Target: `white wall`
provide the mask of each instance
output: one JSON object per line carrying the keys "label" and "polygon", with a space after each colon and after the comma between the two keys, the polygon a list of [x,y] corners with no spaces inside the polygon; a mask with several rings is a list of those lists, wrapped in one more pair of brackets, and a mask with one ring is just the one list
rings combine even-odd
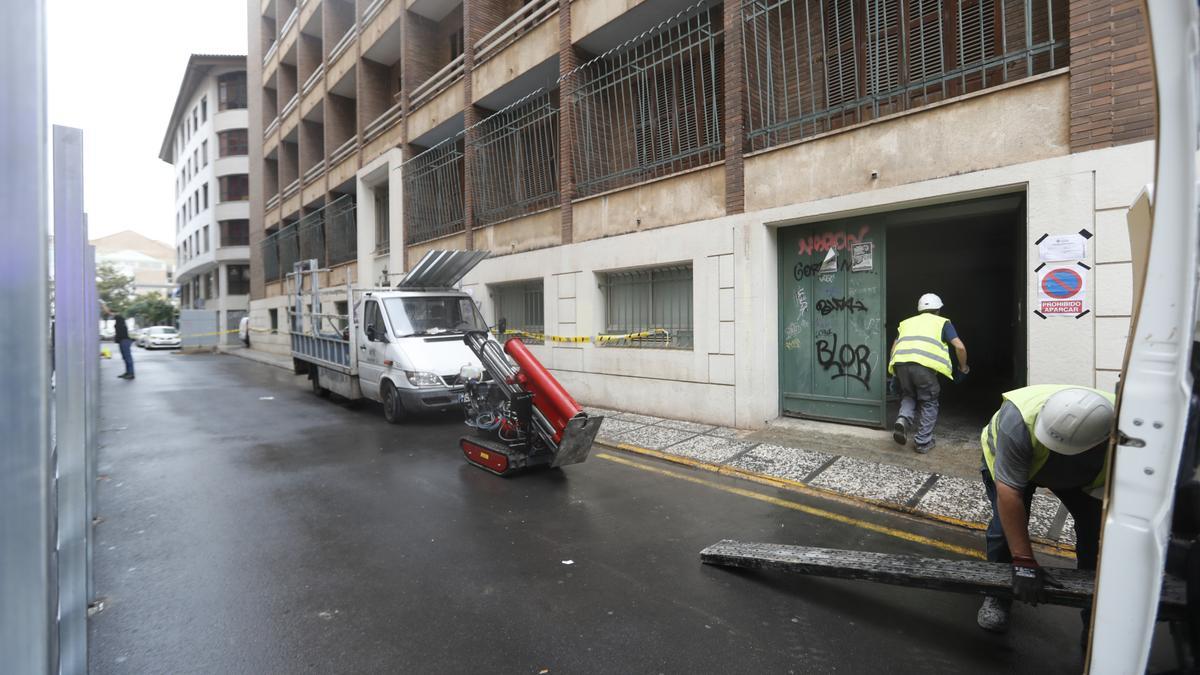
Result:
{"label": "white wall", "polygon": [[482,302],[487,319],[494,320],[487,284],[541,277],[544,283],[546,332],[561,335],[594,335],[602,330],[602,298],[595,279],[598,271],[691,261],[693,269],[695,347],[691,351],[594,347],[590,344],[552,344],[532,349],[583,403],[743,427],[758,427],[779,416],[777,227],[963,199],[1019,189],[1026,190],[1028,274],[1026,311],[1035,306],[1037,251],[1032,244],[1042,233],[1066,233],[1086,229],[1095,234],[1088,247],[1090,313],[1082,318],[1027,318],[1029,383],[1074,383],[1111,389],[1119,369],[1130,318],[1129,255],[1123,218],[1124,210],[1153,174],[1153,142],[1144,142],[704,221],[485,260],[463,283]]}
{"label": "white wall", "polygon": [[[357,172],[357,195],[356,218],[358,224],[357,233],[357,255],[358,285],[370,286],[384,284],[383,273],[388,272],[393,283],[399,278],[394,275],[404,271],[403,262],[404,240],[403,219],[402,176],[401,172],[402,154],[399,149],[391,149],[365,166]],[[377,190],[387,190],[389,194],[389,251],[384,254],[376,254],[375,228],[376,216],[375,194]]]}

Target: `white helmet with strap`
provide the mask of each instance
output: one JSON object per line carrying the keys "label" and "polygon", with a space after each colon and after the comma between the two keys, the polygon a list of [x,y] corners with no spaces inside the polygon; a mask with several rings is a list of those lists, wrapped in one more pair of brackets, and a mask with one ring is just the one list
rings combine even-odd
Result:
{"label": "white helmet with strap", "polygon": [[920,296],[917,307],[919,313],[920,312],[930,310],[937,310],[943,308],[943,303],[941,299],[937,294],[931,293],[927,293]]}
{"label": "white helmet with strap", "polygon": [[1109,437],[1115,410],[1108,399],[1095,391],[1087,388],[1070,388],[1055,393],[1047,399],[1037,418],[1034,429],[1036,439],[1049,449],[1060,454],[1073,455],[1084,452],[1105,441]]}

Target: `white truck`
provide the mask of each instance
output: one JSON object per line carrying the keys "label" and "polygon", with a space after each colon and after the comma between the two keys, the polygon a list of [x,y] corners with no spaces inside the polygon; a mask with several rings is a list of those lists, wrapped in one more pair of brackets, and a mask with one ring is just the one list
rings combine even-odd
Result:
{"label": "white truck", "polygon": [[[332,392],[350,400],[367,399],[381,402],[387,422],[399,423],[413,412],[451,410],[461,405],[463,388],[459,373],[464,366],[483,367],[463,340],[465,332],[489,330],[472,297],[454,286],[487,255],[487,251],[431,251],[393,288],[363,288],[350,285],[322,289],[319,282],[321,271],[314,260],[297,261],[287,277],[289,302],[288,314],[294,372],[308,375],[315,393],[323,397]],[[324,311],[344,301],[345,312]]]}

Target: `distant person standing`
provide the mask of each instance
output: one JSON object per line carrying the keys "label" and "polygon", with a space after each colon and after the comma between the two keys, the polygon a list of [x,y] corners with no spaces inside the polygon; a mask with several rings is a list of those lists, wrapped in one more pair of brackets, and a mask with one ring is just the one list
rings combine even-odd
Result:
{"label": "distant person standing", "polygon": [[125,372],[118,377],[129,380],[135,379],[132,352],[132,341],[130,337],[126,320],[122,315],[118,313],[114,317],[114,339],[118,344],[125,366]]}
{"label": "distant person standing", "polygon": [[937,294],[925,293],[918,300],[918,314],[901,322],[898,328],[898,337],[892,346],[889,371],[899,383],[902,396],[899,413],[894,425],[893,438],[898,444],[906,445],[909,433],[915,428],[913,439],[915,452],[925,454],[935,445],[933,434],[939,411],[940,384],[937,378],[939,374],[953,381],[955,375],[949,349],[953,345],[957,358],[959,371],[964,375],[969,372],[966,348],[949,319],[939,315],[944,303]]}
{"label": "distant person standing", "polygon": [[246,348],[250,348],[250,320],[248,316],[243,316],[239,322],[239,327],[238,331],[240,340]]}

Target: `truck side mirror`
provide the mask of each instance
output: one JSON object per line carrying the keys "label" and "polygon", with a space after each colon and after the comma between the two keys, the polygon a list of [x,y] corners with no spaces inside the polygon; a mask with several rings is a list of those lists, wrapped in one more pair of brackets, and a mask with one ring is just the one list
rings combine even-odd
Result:
{"label": "truck side mirror", "polygon": [[376,329],[374,324],[368,324],[366,327],[365,331],[368,341],[376,341]]}
{"label": "truck side mirror", "polygon": [[502,338],[505,334],[507,330],[507,318],[500,318],[497,324],[497,329],[498,337]]}

